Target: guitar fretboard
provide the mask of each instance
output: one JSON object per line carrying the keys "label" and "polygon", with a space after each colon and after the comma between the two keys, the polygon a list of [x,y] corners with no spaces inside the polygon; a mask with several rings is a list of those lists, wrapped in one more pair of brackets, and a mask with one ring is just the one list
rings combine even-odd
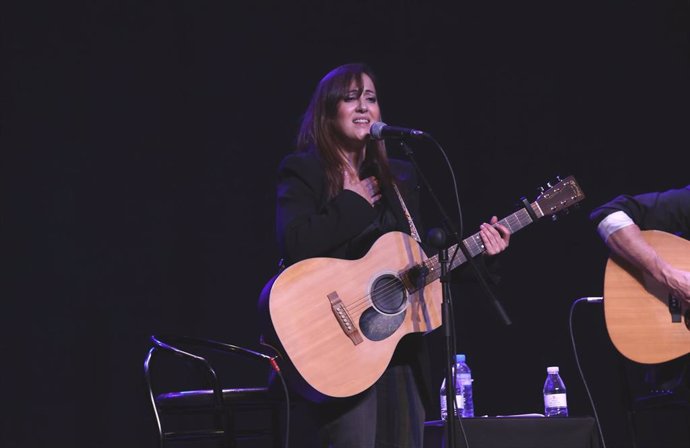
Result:
{"label": "guitar fretboard", "polygon": [[[508,228],[512,234],[520,230],[533,222],[532,218],[527,210],[523,208],[497,222]],[[424,269],[426,267],[425,284],[430,283],[441,277],[441,268],[438,254],[424,261]],[[486,250],[479,231],[478,232],[463,240],[465,246],[469,255],[473,258]],[[466,256],[456,243],[448,249],[449,256],[452,260],[449,270],[454,269],[467,261]],[[543,213],[536,203],[532,203],[531,207],[537,218],[543,217]],[[413,284],[419,284],[416,282],[409,282]]]}

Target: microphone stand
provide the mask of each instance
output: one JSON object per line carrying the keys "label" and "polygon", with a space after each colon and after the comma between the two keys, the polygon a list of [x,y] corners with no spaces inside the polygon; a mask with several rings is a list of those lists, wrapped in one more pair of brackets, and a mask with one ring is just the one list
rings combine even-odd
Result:
{"label": "microphone stand", "polygon": [[444,329],[446,362],[445,369],[446,375],[445,379],[446,387],[446,432],[449,447],[456,448],[456,429],[455,420],[457,404],[455,400],[456,392],[454,369],[455,343],[451,293],[449,279],[449,266],[448,251],[445,246],[446,242],[446,233],[441,229],[431,229],[430,234],[431,244],[439,249],[439,259],[441,270],[440,280],[442,285],[442,321]]}
{"label": "microphone stand", "polygon": [[[447,409],[446,428],[449,447],[456,448],[456,427],[454,423],[456,419],[455,412],[456,405],[455,398],[455,381],[453,369],[455,364],[455,332],[454,313],[452,313],[452,300],[449,279],[452,260],[448,260],[448,251],[445,247],[446,240],[444,231],[438,229],[431,239],[431,243],[439,249],[439,261],[441,266],[442,302],[442,323],[445,327],[446,379],[446,399]],[[419,177],[434,201],[443,218],[446,225],[451,231],[458,242],[458,246],[468,262],[472,265],[475,272],[482,282],[492,299],[497,311],[506,325],[511,325],[510,320],[497,299],[492,295],[487,283],[457,231],[454,227],[445,210],[419,166],[409,145],[402,138],[400,145],[403,151],[414,167]],[[466,435],[459,416],[458,421],[465,437],[465,445],[469,446],[466,439]],[[453,253],[453,260],[457,253]]]}

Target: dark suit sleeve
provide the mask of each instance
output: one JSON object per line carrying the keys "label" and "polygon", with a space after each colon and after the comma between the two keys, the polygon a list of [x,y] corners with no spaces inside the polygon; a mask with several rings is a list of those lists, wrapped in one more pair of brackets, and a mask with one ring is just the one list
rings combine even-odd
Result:
{"label": "dark suit sleeve", "polygon": [[655,192],[636,195],[621,195],[606,203],[594,209],[590,215],[590,219],[596,226],[607,216],[617,211],[623,211],[643,230],[655,229],[675,233],[687,233],[690,228],[690,186],[679,189],[674,189],[662,192]]}
{"label": "dark suit sleeve", "polygon": [[345,190],[329,201],[325,200],[325,194],[323,170],[317,158],[309,154],[293,154],[285,158],[279,167],[277,197],[277,233],[281,251],[288,264],[308,258],[320,256],[332,256],[336,249],[344,245],[363,230],[375,217],[375,210],[365,199],[353,192]]}

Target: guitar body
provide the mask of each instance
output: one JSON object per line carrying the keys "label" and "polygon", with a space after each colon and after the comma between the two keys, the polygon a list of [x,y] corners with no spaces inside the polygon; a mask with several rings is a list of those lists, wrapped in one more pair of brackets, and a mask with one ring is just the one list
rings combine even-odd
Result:
{"label": "guitar body", "polygon": [[[665,362],[682,356],[690,352],[690,331],[686,307],[680,312],[681,318],[679,322],[672,322],[672,317],[669,307],[669,290],[647,275],[618,259],[610,258],[606,266],[604,288],[604,299],[605,319],[608,332],[613,343],[620,353],[632,361],[648,364]],[[645,239],[665,259],[676,268],[690,271],[690,242],[674,235],[664,232],[651,230],[642,232]]]}
{"label": "guitar body", "polygon": [[421,264],[426,258],[420,245],[406,233],[390,232],[379,238],[365,256],[357,260],[345,260],[330,258],[311,258],[290,266],[265,287],[260,300],[260,311],[269,313],[273,330],[291,365],[301,378],[290,382],[304,396],[315,401],[322,401],[330,397],[348,397],[364,391],[380,377],[389,363],[398,343],[403,336],[415,332],[429,332],[442,324],[441,306],[442,298],[440,280],[435,280],[418,289],[406,287],[400,275]]}

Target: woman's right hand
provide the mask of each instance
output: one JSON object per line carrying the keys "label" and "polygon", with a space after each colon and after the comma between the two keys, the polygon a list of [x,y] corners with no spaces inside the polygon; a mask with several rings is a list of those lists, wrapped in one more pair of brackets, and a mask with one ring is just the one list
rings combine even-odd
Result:
{"label": "woman's right hand", "polygon": [[353,175],[349,169],[345,169],[343,173],[343,188],[354,192],[358,194],[366,200],[373,206],[382,197],[378,180],[373,175],[362,180],[360,180],[358,176]]}

